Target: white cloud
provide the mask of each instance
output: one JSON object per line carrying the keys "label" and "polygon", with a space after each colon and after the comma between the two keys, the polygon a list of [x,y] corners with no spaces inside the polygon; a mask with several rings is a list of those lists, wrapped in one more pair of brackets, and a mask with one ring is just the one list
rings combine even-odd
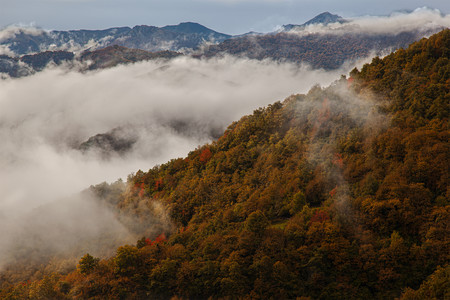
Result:
{"label": "white cloud", "polygon": [[6,40],[14,38],[18,35],[22,33],[27,34],[34,36],[38,36],[43,34],[47,32],[42,29],[38,28],[31,24],[32,25],[14,24],[16,25],[11,25],[4,28],[0,29],[0,42],[2,42]]}
{"label": "white cloud", "polygon": [[450,15],[444,15],[438,10],[430,9],[425,7],[423,8],[419,8],[410,13],[402,12],[395,13],[388,16],[367,16],[352,18],[348,18],[349,22],[347,23],[334,23],[326,25],[318,24],[309,25],[304,29],[295,29],[290,32],[302,35],[312,33],[341,34],[350,32],[359,33],[372,33],[376,34],[387,33],[396,34],[405,31],[410,31],[417,30],[421,32],[426,32],[429,30],[437,30],[443,27],[450,27]]}
{"label": "white cloud", "polygon": [[[0,80],[0,177],[0,211],[3,217],[0,228],[11,228],[34,227],[25,222],[27,213],[38,207],[69,197],[91,185],[106,181],[110,182],[140,169],[145,170],[174,158],[184,156],[199,145],[211,140],[210,130],[224,130],[227,125],[257,108],[283,99],[291,94],[305,92],[316,83],[327,85],[352,68],[349,64],[346,69],[327,72],[289,64],[224,57],[220,59],[202,60],[183,57],[168,61],[150,61],[87,73],[82,73],[53,67],[31,76],[18,79]],[[92,136],[109,130],[123,125],[126,131],[139,138],[130,152],[124,156],[113,156],[106,160],[93,153],[84,154],[73,148]],[[43,217],[53,221],[54,227],[62,220],[69,223],[71,236],[85,235],[84,221],[78,219],[85,200],[81,199],[69,209],[42,210]],[[2,231],[3,241],[0,245],[0,255],[9,251],[16,245],[14,236],[18,229]],[[101,223],[117,224],[117,220],[100,208],[95,208],[86,220],[95,228],[95,213],[101,214]],[[54,232],[52,236],[58,237],[62,233]]]}
{"label": "white cloud", "polygon": [[15,53],[10,49],[8,45],[0,45],[0,55],[7,55],[11,57],[14,57],[15,55]]}

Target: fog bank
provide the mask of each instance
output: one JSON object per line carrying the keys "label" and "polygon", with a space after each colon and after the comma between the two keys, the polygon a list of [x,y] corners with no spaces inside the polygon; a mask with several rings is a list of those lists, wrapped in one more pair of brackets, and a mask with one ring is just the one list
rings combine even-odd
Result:
{"label": "fog bank", "polygon": [[[89,209],[90,213],[83,213],[89,205],[85,205],[82,198],[67,208],[61,200],[74,195],[93,184],[105,181],[112,182],[140,169],[145,171],[157,164],[182,156],[221,133],[232,122],[260,107],[281,100],[294,93],[305,93],[314,84],[326,86],[354,67],[349,63],[345,69],[329,72],[288,64],[226,57],[218,59],[202,60],[183,57],[168,61],[149,61],[102,70],[84,73],[53,67],[31,76],[18,79],[0,80],[0,185],[0,210],[2,217],[0,260],[7,263],[7,256],[2,255],[17,247],[16,233],[27,227],[27,235],[41,241],[29,247],[52,246],[49,241],[53,236],[59,242],[66,232],[75,239],[79,236],[95,236],[99,231],[88,231],[85,225],[90,224],[88,228],[102,228],[102,234],[127,234],[112,214],[97,206]],[[79,145],[97,134],[110,132],[117,128],[122,128],[121,135],[128,135],[135,141],[126,153],[112,153],[106,158],[99,151],[79,151]],[[51,220],[48,226],[36,226],[33,219],[25,221],[27,214],[39,207],[48,207],[39,211],[42,220]]]}

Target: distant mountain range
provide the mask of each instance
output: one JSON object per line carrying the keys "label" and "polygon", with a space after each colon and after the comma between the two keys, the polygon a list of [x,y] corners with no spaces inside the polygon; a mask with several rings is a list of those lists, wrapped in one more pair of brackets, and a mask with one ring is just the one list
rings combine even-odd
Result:
{"label": "distant mountain range", "polygon": [[[49,63],[59,64],[74,61],[89,62],[87,69],[107,68],[120,64],[160,58],[169,59],[184,54],[199,58],[208,58],[226,55],[231,55],[255,59],[270,59],[298,63],[307,63],[314,68],[333,69],[339,68],[346,61],[354,61],[374,53],[379,55],[383,52],[405,47],[411,43],[441,30],[444,26],[405,29],[395,32],[376,33],[360,30],[356,24],[347,25],[352,22],[330,12],[325,12],[300,25],[292,24],[284,25],[277,31],[265,34],[253,32],[236,36],[220,33],[196,23],[189,22],[161,27],[149,26],[122,27],[99,30],[48,31],[26,28],[7,28],[0,41],[0,51],[10,55],[0,55],[0,73],[6,74],[12,77],[19,77],[29,75],[41,70]],[[342,25],[338,29],[328,26],[331,24]],[[320,29],[315,31],[309,29]]]}
{"label": "distant mountain range", "polygon": [[168,50],[177,51],[183,49],[195,49],[206,42],[220,42],[232,37],[229,35],[220,33],[199,24],[190,22],[170,26],[160,27],[143,25],[132,27],[121,27],[102,30],[81,30],[59,31],[29,30],[25,28],[9,28],[9,37],[0,39],[0,45],[17,55],[21,55],[51,50],[84,50],[88,49],[93,50],[107,46],[116,45],[150,51],[157,51]]}

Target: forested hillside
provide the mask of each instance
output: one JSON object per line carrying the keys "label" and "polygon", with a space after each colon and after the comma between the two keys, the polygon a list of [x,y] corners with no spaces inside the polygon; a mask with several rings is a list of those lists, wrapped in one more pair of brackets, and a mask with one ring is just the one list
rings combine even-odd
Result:
{"label": "forested hillside", "polygon": [[271,59],[279,61],[287,61],[297,63],[305,63],[310,65],[314,68],[323,68],[328,70],[337,69],[346,62],[367,57],[374,53],[378,54],[390,49],[396,49],[407,46],[411,43],[420,39],[424,35],[414,31],[407,31],[396,34],[374,34],[349,32],[347,33],[313,33],[309,34],[281,32],[277,34],[271,34],[252,36],[247,36],[225,40],[220,44],[208,46],[200,55],[207,57],[213,57],[222,54],[228,54],[262,60],[263,59]]}
{"label": "forested hillside", "polygon": [[450,30],[445,30],[382,59],[377,58],[360,70],[353,70],[348,79],[344,76],[329,87],[314,87],[305,95],[294,95],[283,101],[259,109],[231,125],[217,141],[200,147],[184,158],[179,158],[145,172],[139,171],[128,178],[128,186],[116,205],[121,214],[137,216],[143,226],[150,223],[149,212],[168,212],[170,224],[155,235],[144,236],[133,245],[123,245],[111,259],[101,260],[87,254],[80,259],[77,269],[68,274],[51,274],[38,281],[1,286],[0,299],[63,299],[67,298],[126,299],[204,299],[208,298],[303,299],[444,299],[449,297],[450,209],[448,188],[450,159],[449,133],[450,73]]}

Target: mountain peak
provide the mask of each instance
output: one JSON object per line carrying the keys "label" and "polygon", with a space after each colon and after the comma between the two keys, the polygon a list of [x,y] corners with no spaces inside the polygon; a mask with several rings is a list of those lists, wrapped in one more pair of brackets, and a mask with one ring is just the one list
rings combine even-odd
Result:
{"label": "mountain peak", "polygon": [[289,31],[293,29],[304,29],[306,26],[316,24],[321,24],[326,25],[332,23],[337,23],[335,22],[343,23],[347,22],[345,19],[340,16],[335,14],[331,14],[331,13],[327,11],[322,13],[318,15],[306,22],[301,25],[291,24],[283,25],[281,31]]}
{"label": "mountain peak", "polygon": [[334,14],[329,13],[331,12],[324,12],[316,16],[310,20],[304,23],[303,26],[315,24],[322,24],[326,25],[326,24],[339,22],[340,23],[345,22],[345,21],[341,16]]}
{"label": "mountain peak", "polygon": [[198,23],[192,22],[183,22],[176,25],[170,25],[162,27],[162,29],[168,30],[173,32],[189,34],[221,34]]}

